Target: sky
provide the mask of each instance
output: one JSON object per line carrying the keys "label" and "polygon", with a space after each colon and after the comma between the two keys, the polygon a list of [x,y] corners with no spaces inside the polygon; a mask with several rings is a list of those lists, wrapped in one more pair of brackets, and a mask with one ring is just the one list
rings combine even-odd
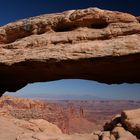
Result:
{"label": "sky", "polygon": [[[111,85],[101,84],[94,81],[83,80],[79,80],[77,79],[75,80],[62,80],[50,82],[39,83],[29,84],[24,88],[20,90],[15,93],[10,93],[10,95],[24,97],[44,98],[57,99],[111,99],[119,99],[140,100],[140,84],[131,84]],[[0,7],[0,26],[7,24],[7,23],[15,21],[21,19],[39,15],[49,13],[53,13],[60,12],[71,9],[78,9],[90,7],[96,7],[104,9],[120,11],[124,12],[128,12],[137,16],[140,15],[140,0],[1,0]]]}

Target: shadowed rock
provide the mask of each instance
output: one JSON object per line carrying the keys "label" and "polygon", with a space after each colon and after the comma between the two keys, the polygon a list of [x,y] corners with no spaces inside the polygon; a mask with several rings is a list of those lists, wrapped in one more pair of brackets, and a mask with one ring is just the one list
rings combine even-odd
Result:
{"label": "shadowed rock", "polygon": [[73,79],[75,78],[93,80],[109,84],[116,83],[140,83],[140,42],[139,44],[140,36],[140,24],[135,16],[125,13],[113,11],[103,10],[96,8],[87,8],[89,9],[77,10],[72,10],[56,14],[48,14],[17,21],[6,25],[0,28],[0,88],[1,94],[7,91],[16,91],[29,83],[49,81],[63,79]]}
{"label": "shadowed rock", "polygon": [[138,19],[137,20],[140,22],[140,16],[136,18]]}
{"label": "shadowed rock", "polygon": [[121,116],[120,115],[116,115],[115,117],[111,119],[111,121],[106,123],[104,126],[104,130],[107,131],[112,131],[117,125],[117,124],[121,123]]}

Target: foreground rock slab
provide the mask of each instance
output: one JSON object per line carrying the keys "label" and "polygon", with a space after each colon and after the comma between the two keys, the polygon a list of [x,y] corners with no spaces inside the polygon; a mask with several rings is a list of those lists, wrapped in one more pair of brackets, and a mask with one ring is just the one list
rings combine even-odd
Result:
{"label": "foreground rock slab", "polygon": [[137,110],[133,110],[123,111],[122,114],[122,122],[123,124],[126,128],[128,130],[132,133],[135,134],[140,140],[140,109],[135,109]]}
{"label": "foreground rock slab", "polygon": [[131,133],[128,131],[127,131],[122,127],[115,127],[111,133],[113,133],[111,134],[115,136],[114,137],[118,140],[137,140],[136,136],[135,136]]}
{"label": "foreground rock slab", "polygon": [[110,84],[113,83],[121,83],[125,82],[130,83],[140,83],[140,42],[139,44],[140,36],[140,28],[139,17],[136,17],[130,14],[113,11],[103,10],[96,8],[89,8],[87,9],[66,11],[62,13],[52,14],[48,14],[21,20],[0,27],[0,93],[2,94],[6,91],[15,91],[25,86],[26,84],[34,82],[41,82],[61,79],[76,78],[92,80]]}
{"label": "foreground rock slab", "polygon": [[138,108],[139,109],[127,110],[122,112],[121,115],[118,115],[111,120],[111,121],[106,123],[104,127],[105,132],[106,131],[110,131],[115,137],[116,138],[121,138],[118,140],[123,140],[127,139],[131,140],[135,139],[134,140],[138,138],[140,139],[140,109]]}

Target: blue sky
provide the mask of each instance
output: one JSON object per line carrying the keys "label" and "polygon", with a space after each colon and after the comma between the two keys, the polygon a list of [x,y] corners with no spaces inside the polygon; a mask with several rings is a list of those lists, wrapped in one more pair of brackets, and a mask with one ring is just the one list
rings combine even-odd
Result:
{"label": "blue sky", "polygon": [[140,7],[140,1],[138,0],[1,0],[0,5],[0,25],[3,25],[11,21],[15,21],[15,20],[32,16],[34,16],[46,13],[52,13],[59,12],[70,9],[84,8],[91,7],[97,7],[105,9],[116,10],[127,12],[137,15],[139,15]]}
{"label": "blue sky", "polygon": [[124,84],[118,85],[114,84],[112,85],[102,84],[94,81],[82,80],[77,79],[73,80],[72,79],[70,80],[63,80],[48,82],[38,83],[30,84],[15,93],[11,93],[8,95],[11,95],[21,97],[39,98],[58,99],[89,99],[87,100],[94,99],[117,99],[136,100],[140,100],[140,92],[139,94],[140,88],[140,84]]}
{"label": "blue sky", "polygon": [[[52,98],[62,98],[67,99],[65,98],[87,99],[92,99],[96,97],[109,99],[135,99],[140,100],[140,84],[131,84],[111,85],[101,84],[94,81],[80,80],[59,80],[61,81],[57,81],[42,83],[29,84],[29,85],[13,94],[9,94],[11,95],[15,95],[27,97]],[[132,13],[132,14],[136,15],[140,15],[140,0],[85,0],[6,0],[2,0],[0,6],[0,26],[19,19],[26,18],[43,14],[48,13],[62,12],[62,11],[70,9],[74,9],[92,7],[97,7],[105,9],[115,10]],[[21,93],[22,94],[17,94],[17,93]]]}

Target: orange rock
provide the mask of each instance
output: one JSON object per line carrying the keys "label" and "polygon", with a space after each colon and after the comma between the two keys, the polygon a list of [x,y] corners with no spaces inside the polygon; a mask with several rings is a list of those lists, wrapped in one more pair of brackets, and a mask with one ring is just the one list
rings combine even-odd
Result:
{"label": "orange rock", "polygon": [[122,122],[125,126],[127,129],[128,130],[139,138],[140,138],[140,109],[137,109],[133,110],[123,111],[121,117],[122,115]]}
{"label": "orange rock", "polygon": [[94,8],[86,8],[88,9],[72,10],[56,14],[48,14],[44,15],[21,20],[0,27],[0,78],[1,76],[0,85],[0,92],[1,96],[5,91],[16,91],[29,83],[41,81],[48,81],[67,78],[66,79],[75,78],[93,80],[106,83],[121,83],[125,82],[132,83],[140,83],[140,65],[139,61],[140,57],[140,46],[139,42],[140,38],[140,24],[135,16],[125,13]]}

